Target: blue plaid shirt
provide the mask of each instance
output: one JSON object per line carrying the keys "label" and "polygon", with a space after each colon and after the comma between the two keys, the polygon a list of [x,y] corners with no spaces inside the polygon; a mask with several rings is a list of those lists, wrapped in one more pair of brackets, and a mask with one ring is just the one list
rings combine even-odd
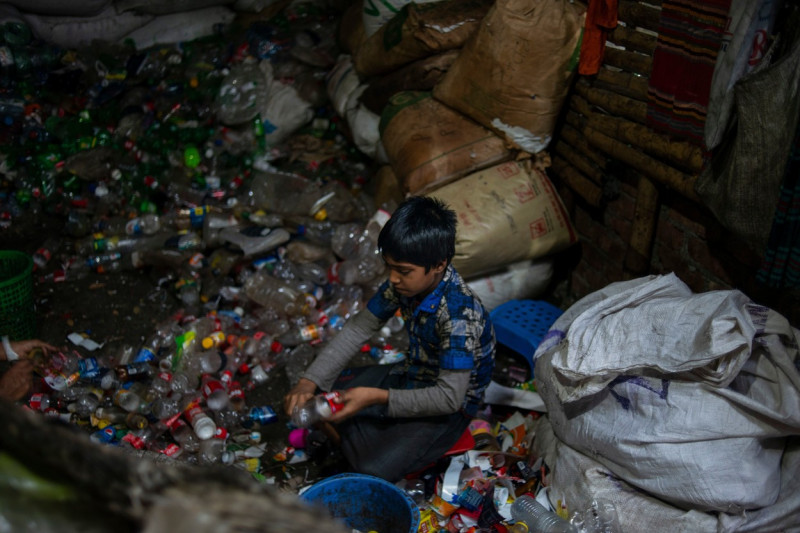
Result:
{"label": "blue plaid shirt", "polygon": [[489,314],[451,264],[446,270],[442,280],[433,291],[420,302],[397,294],[387,279],[367,304],[367,308],[378,318],[385,321],[392,317],[399,307],[409,338],[409,348],[404,370],[412,382],[434,383],[441,369],[462,370],[471,369],[470,384],[461,408],[469,416],[475,416],[483,400],[486,389],[490,383],[494,366],[495,338]]}

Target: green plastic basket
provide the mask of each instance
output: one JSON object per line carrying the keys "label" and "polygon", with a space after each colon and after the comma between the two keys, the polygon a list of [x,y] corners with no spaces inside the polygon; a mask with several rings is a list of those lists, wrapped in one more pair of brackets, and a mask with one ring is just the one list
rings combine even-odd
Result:
{"label": "green plastic basket", "polygon": [[0,250],[0,336],[8,335],[11,340],[19,340],[35,338],[36,334],[36,317],[33,293],[33,280],[32,276],[33,262],[31,256],[18,251]]}

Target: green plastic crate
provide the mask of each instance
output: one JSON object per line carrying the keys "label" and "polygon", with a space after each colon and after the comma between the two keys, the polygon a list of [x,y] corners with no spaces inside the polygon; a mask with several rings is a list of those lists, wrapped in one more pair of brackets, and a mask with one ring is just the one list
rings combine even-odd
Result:
{"label": "green plastic crate", "polygon": [[8,336],[13,340],[36,338],[36,317],[33,293],[33,280],[32,276],[33,262],[30,255],[17,251],[3,250],[0,254],[0,336]]}

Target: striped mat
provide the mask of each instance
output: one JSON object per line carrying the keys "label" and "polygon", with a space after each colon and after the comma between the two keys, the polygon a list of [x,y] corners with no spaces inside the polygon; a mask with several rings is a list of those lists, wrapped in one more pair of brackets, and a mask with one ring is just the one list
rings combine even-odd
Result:
{"label": "striped mat", "polygon": [[664,0],[659,25],[657,45],[653,57],[653,65],[648,88],[648,126],[664,133],[704,146],[704,127],[707,111],[711,84],[718,52],[728,21],[728,14],[731,0],[707,0],[703,1],[683,0],[672,1]]}

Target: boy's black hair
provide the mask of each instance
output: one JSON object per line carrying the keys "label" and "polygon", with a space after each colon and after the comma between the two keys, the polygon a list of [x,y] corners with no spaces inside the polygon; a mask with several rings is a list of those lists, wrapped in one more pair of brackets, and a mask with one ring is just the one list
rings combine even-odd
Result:
{"label": "boy's black hair", "polygon": [[445,203],[436,198],[421,196],[412,196],[407,199],[396,209],[379,234],[378,247],[382,255],[388,256],[397,261],[422,266],[428,271],[443,260],[449,265],[455,253],[455,245],[457,218],[455,212],[447,207]]}

